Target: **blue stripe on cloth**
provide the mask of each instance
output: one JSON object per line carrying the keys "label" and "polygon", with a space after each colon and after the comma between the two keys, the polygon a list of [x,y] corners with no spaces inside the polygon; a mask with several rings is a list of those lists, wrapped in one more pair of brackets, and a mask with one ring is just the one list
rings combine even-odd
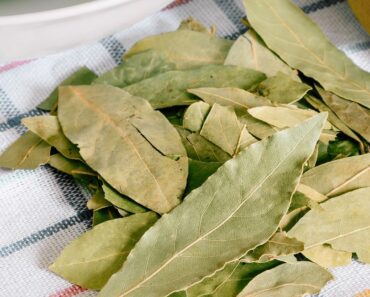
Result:
{"label": "blue stripe on cloth", "polygon": [[33,109],[25,113],[21,113],[15,116],[9,118],[4,122],[0,123],[0,132],[6,131],[8,129],[12,128],[16,128],[21,125],[21,121],[23,118],[35,116],[40,115],[42,115],[46,113],[38,109]]}
{"label": "blue stripe on cloth", "polygon": [[120,63],[123,55],[125,51],[125,49],[118,39],[117,39],[113,36],[108,36],[110,37],[103,38],[100,42],[102,45],[108,52],[114,61],[118,64]]}
{"label": "blue stripe on cloth", "polygon": [[307,5],[301,7],[304,12],[308,14],[311,13],[315,12],[322,9],[335,5],[339,3],[345,2],[347,0],[320,0],[320,1]]}
{"label": "blue stripe on cloth", "polygon": [[245,31],[245,26],[241,23],[241,19],[245,16],[245,12],[235,3],[231,1],[218,0],[214,0],[217,6],[221,9],[228,19],[232,22],[239,32]]}
{"label": "blue stripe on cloth", "polygon": [[[20,112],[16,106],[11,100],[9,96],[6,94],[4,90],[0,88],[0,113],[6,118],[12,117],[16,116],[20,114]],[[24,127],[20,126],[19,127],[19,124],[13,126],[20,135],[24,132]],[[1,126],[0,127],[0,131],[2,131]]]}
{"label": "blue stripe on cloth", "polygon": [[0,258],[4,258],[29,246],[38,242],[55,234],[59,232],[82,222],[87,221],[91,219],[91,211],[87,209],[81,212],[80,212],[75,215],[61,221],[55,224],[37,232],[30,235],[18,241],[6,246],[0,247]]}

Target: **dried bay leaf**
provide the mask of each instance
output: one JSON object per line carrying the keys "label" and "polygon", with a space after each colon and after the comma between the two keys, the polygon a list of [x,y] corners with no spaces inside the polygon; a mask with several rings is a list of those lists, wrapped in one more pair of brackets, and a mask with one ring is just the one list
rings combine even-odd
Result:
{"label": "dried bay leaf", "polygon": [[183,126],[184,128],[193,132],[198,132],[201,130],[203,123],[211,108],[209,104],[200,101],[195,103],[194,103],[189,106],[186,111],[183,118]]}
{"label": "dried bay leaf", "polygon": [[58,120],[56,116],[36,116],[22,119],[22,123],[30,130],[56,149],[67,158],[71,159],[80,160],[81,158],[77,147],[66,138],[61,128]]}
{"label": "dried bay leaf", "polygon": [[224,163],[222,162],[204,162],[196,160],[189,159],[189,172],[187,185],[185,193],[189,193],[193,190],[197,188],[202,185],[205,180],[210,176],[216,172],[219,167]]}
{"label": "dried bay leaf", "polygon": [[188,92],[193,94],[201,98],[202,100],[211,105],[216,103],[225,106],[232,106],[236,110],[240,110],[244,111],[249,108],[260,106],[269,106],[273,104],[270,101],[263,97],[259,97],[252,93],[244,90],[243,89],[226,87],[227,88],[205,88],[189,89]]}
{"label": "dried bay leaf", "polygon": [[151,49],[153,49],[164,53],[170,62],[172,62],[176,64],[177,69],[187,69],[209,64],[223,64],[226,56],[233,42],[229,40],[223,39],[200,32],[189,30],[177,30],[179,31],[165,33],[158,35],[146,37],[134,44],[124,57],[126,59],[138,53]]}
{"label": "dried bay leaf", "polygon": [[187,171],[188,166],[185,149],[177,132],[162,114],[152,109],[148,102],[140,98],[134,97],[122,90],[114,87],[101,85],[94,86],[64,87],[60,89],[59,109],[58,116],[64,132],[70,140],[78,145],[81,155],[88,165],[95,170],[115,189],[146,207],[160,213],[167,212],[177,205],[186,185]]}
{"label": "dried bay leaf", "polygon": [[246,256],[243,257],[242,261],[247,262],[252,262],[263,263],[268,262],[274,259],[276,259],[280,256],[284,256],[297,253],[303,250],[304,247],[302,242],[299,241],[294,238],[289,238],[285,232],[277,232],[265,243],[252,251],[248,252]]}
{"label": "dried bay leaf", "polygon": [[255,91],[258,94],[274,102],[281,104],[290,104],[295,102],[301,99],[306,95],[308,91],[312,89],[311,87],[303,83],[295,81],[289,76],[279,71],[275,76],[270,77],[260,83],[257,87]]}
{"label": "dried bay leaf", "polygon": [[192,286],[184,291],[172,294],[168,297],[178,297],[182,296],[187,297],[197,297],[201,296],[216,297],[236,297],[247,284],[257,275],[268,269],[272,268],[280,264],[276,261],[272,261],[265,263],[242,263],[238,261],[234,261],[225,265],[225,266],[222,270],[218,271],[213,275],[207,277],[199,283]]}
{"label": "dried bay leaf", "polygon": [[87,208],[91,210],[97,210],[111,206],[112,206],[112,204],[104,198],[104,192],[102,188],[100,186],[95,192],[92,197],[88,200],[87,204]]}
{"label": "dried bay leaf", "polygon": [[256,296],[261,297],[282,296],[280,297],[295,296],[304,296],[307,294],[314,294],[319,292],[323,286],[334,277],[325,269],[313,263],[304,261],[293,264],[289,264],[287,263],[261,273],[250,282],[238,296],[239,297],[252,297]]}
{"label": "dried bay leaf", "polygon": [[57,107],[58,101],[58,87],[60,86],[75,85],[87,85],[91,84],[91,82],[97,78],[97,75],[86,67],[82,67],[71,75],[61,83],[59,85],[49,96],[49,97],[39,104],[37,107],[43,110],[50,111],[55,111]]}
{"label": "dried bay leaf", "polygon": [[239,37],[232,46],[225,60],[225,65],[236,65],[260,71],[264,73],[269,77],[273,76],[280,72],[284,73],[296,81],[300,81],[296,71],[293,70],[268,48],[264,42],[252,28],[249,28],[247,32]]}
{"label": "dried bay leaf", "polygon": [[[254,144],[223,165],[198,188],[190,193],[181,204],[170,213],[162,217],[142,238],[136,245],[120,271],[113,275],[99,296],[131,296],[165,296],[188,286],[223,267],[224,263],[237,259],[250,250],[268,240],[277,230],[279,222],[289,207],[290,199],[302,173],[303,166],[313,151],[327,115],[321,114],[293,128],[280,132],[269,138]],[[263,155],[264,160],[263,165],[259,161]],[[181,277],[179,277],[176,271],[181,271]],[[252,215],[258,212],[258,216]]]}
{"label": "dried bay leaf", "polygon": [[370,193],[370,188],[361,188],[336,197],[319,205],[325,210],[318,212],[314,210],[309,211],[287,234],[305,242],[305,251],[323,244],[328,244],[336,250],[351,252],[355,252],[360,260],[370,264],[370,216],[368,215],[370,211],[370,205],[369,201]]}
{"label": "dried bay leaf", "polygon": [[158,74],[161,73],[173,70],[176,68],[175,64],[169,61],[164,53],[158,51],[152,50],[149,50],[136,54],[124,60],[122,64],[103,74],[93,81],[92,84],[106,84],[122,88]]}
{"label": "dried bay leaf", "polygon": [[92,169],[82,162],[81,161],[68,159],[62,155],[60,154],[55,154],[51,156],[48,162],[49,165],[58,170],[62,172],[73,176],[78,175],[98,176],[97,175],[97,173],[92,170]]}
{"label": "dried bay leaf", "polygon": [[251,88],[265,79],[265,75],[260,72],[236,66],[214,65],[207,65],[198,68],[186,70],[170,71],[166,72],[144,80],[124,88],[124,90],[135,96],[142,97],[149,101],[153,108],[157,109],[181,105],[188,105],[196,101],[196,97],[186,91],[189,89],[204,87],[233,87],[245,89]]}
{"label": "dried bay leaf", "polygon": [[133,213],[141,213],[149,211],[147,209],[128,198],[123,196],[113,189],[108,185],[104,183],[103,184],[103,191],[105,199],[115,206],[128,212]]}
{"label": "dried bay leaf", "polygon": [[370,154],[366,154],[364,155],[356,156],[340,159],[323,164],[304,173],[301,180],[301,184],[308,186],[320,193],[326,196],[331,197],[360,188],[366,187],[370,187]]}
{"label": "dried bay leaf", "polygon": [[110,206],[102,208],[93,211],[92,225],[93,227],[105,222],[116,219],[121,218],[122,216],[116,207]]}
{"label": "dried bay leaf", "polygon": [[188,18],[182,21],[178,29],[176,30],[189,30],[204,33],[211,34],[209,35],[214,36],[216,32],[215,33],[216,30],[214,26],[213,26],[209,29],[199,22],[191,17]]}
{"label": "dried bay leaf", "polygon": [[153,225],[157,219],[157,215],[151,212],[147,212],[149,213],[132,215],[125,218],[116,219],[102,223],[90,230],[71,242],[62,252],[56,261],[50,266],[50,270],[71,282],[85,288],[96,290],[101,289],[108,280],[110,276],[118,270],[128,255],[130,251],[145,231]]}
{"label": "dried bay leaf", "polygon": [[30,131],[28,131],[21,136],[2,153],[0,157],[0,167],[4,168],[15,169],[34,169],[41,165],[46,164],[50,157],[51,146],[43,140],[38,136]]}
{"label": "dried bay leaf", "polygon": [[349,265],[351,262],[352,257],[352,253],[350,252],[334,250],[330,245],[324,244],[309,249],[304,251],[304,256],[308,259],[316,263],[325,268],[333,268],[333,267]]}
{"label": "dried bay leaf", "polygon": [[356,66],[343,52],[338,49],[331,43],[320,29],[304,12],[289,0],[277,0],[273,1],[265,0],[245,0],[243,1],[248,14],[248,19],[252,26],[262,38],[269,48],[279,55],[288,65],[299,70],[309,77],[313,78],[321,84],[325,89],[334,93],[344,98],[362,104],[370,109],[370,74]]}
{"label": "dried bay leaf", "polygon": [[180,135],[183,143],[186,149],[188,157],[192,159],[201,161],[206,162],[224,162],[232,158],[227,153],[217,146],[210,142],[206,139],[197,133],[193,133],[181,127],[176,127],[176,128]]}
{"label": "dried bay leaf", "polygon": [[267,123],[257,119],[250,114],[246,111],[240,111],[236,110],[237,116],[238,116],[238,120],[244,125],[245,125],[247,129],[251,134],[260,139],[263,139],[270,136],[279,131],[279,129],[268,124]]}
{"label": "dried bay leaf", "polygon": [[356,132],[363,137],[366,141],[370,143],[370,110],[354,102],[347,100],[341,98],[335,95],[318,88],[318,90],[324,101],[343,122],[350,128]]}
{"label": "dried bay leaf", "polygon": [[233,108],[229,106],[222,106],[216,103],[212,107],[204,123],[200,132],[200,135],[218,146],[232,157],[235,153],[239,143],[239,139],[242,132],[242,127],[239,122]]}

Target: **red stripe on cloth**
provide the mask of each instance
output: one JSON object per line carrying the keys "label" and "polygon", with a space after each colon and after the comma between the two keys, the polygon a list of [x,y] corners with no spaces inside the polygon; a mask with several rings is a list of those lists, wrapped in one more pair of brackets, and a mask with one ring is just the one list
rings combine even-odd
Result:
{"label": "red stripe on cloth", "polygon": [[77,295],[87,290],[76,285],[73,285],[67,288],[52,294],[48,297],[72,297]]}
{"label": "red stripe on cloth", "polygon": [[12,62],[12,63],[1,66],[0,67],[0,73],[3,72],[13,69],[17,67],[28,63],[32,61],[33,60],[26,60],[22,61]]}
{"label": "red stripe on cloth", "polygon": [[192,0],[177,0],[173,2],[164,8],[163,10],[166,10],[171,9],[175,7],[180,6],[184,4],[188,3]]}

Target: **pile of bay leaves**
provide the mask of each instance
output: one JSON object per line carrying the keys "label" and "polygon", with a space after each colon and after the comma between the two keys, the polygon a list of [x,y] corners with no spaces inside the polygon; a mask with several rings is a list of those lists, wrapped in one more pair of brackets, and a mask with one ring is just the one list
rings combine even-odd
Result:
{"label": "pile of bay leaves", "polygon": [[51,114],[23,119],[23,123],[29,130],[0,156],[0,166],[15,169],[32,169],[44,163],[72,176],[94,193],[86,206],[93,211],[93,228],[70,243],[49,268],[71,282],[92,290],[101,290],[100,295],[105,297],[260,296],[299,296],[316,293],[332,278],[328,268],[348,264],[353,256],[365,263],[370,262],[370,74],[360,69],[329,42],[317,26],[298,8],[288,0],[244,0],[250,29],[234,42],[216,37],[214,28],[209,29],[192,19],[184,21],[176,31],[149,37],[139,41],[124,55],[122,64],[99,77],[86,68],[82,68],[66,80],[39,107]]}

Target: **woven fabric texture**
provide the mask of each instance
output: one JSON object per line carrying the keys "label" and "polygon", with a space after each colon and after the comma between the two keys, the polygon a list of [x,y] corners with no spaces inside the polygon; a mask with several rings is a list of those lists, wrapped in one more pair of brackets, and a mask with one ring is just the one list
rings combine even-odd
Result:
{"label": "woven fabric texture", "polygon": [[[89,228],[91,224],[91,214],[85,206],[89,193],[68,177],[46,166],[28,171],[22,170],[12,171],[0,169],[0,281],[0,297],[69,297],[73,296],[88,297],[96,296],[95,292],[87,291],[69,283],[48,271],[48,267],[64,247],[74,238]],[[81,66],[87,66],[98,74],[105,72],[119,63],[122,55],[135,41],[149,35],[176,29],[180,21],[191,16],[208,25],[216,24],[220,36],[234,39],[244,31],[239,21],[245,14],[240,0],[179,0],[161,11],[126,30],[105,38],[93,44],[62,53],[28,61],[19,61],[5,65],[0,65],[0,154],[26,130],[20,123],[21,118],[43,114],[36,107],[60,82]],[[352,14],[345,0],[294,0],[298,5],[317,22],[333,43],[348,54],[351,59],[362,68],[370,71],[370,38],[360,26]],[[351,297],[370,289],[370,265],[365,265],[354,261],[350,266],[333,269],[336,280],[329,283],[317,297]]]}

